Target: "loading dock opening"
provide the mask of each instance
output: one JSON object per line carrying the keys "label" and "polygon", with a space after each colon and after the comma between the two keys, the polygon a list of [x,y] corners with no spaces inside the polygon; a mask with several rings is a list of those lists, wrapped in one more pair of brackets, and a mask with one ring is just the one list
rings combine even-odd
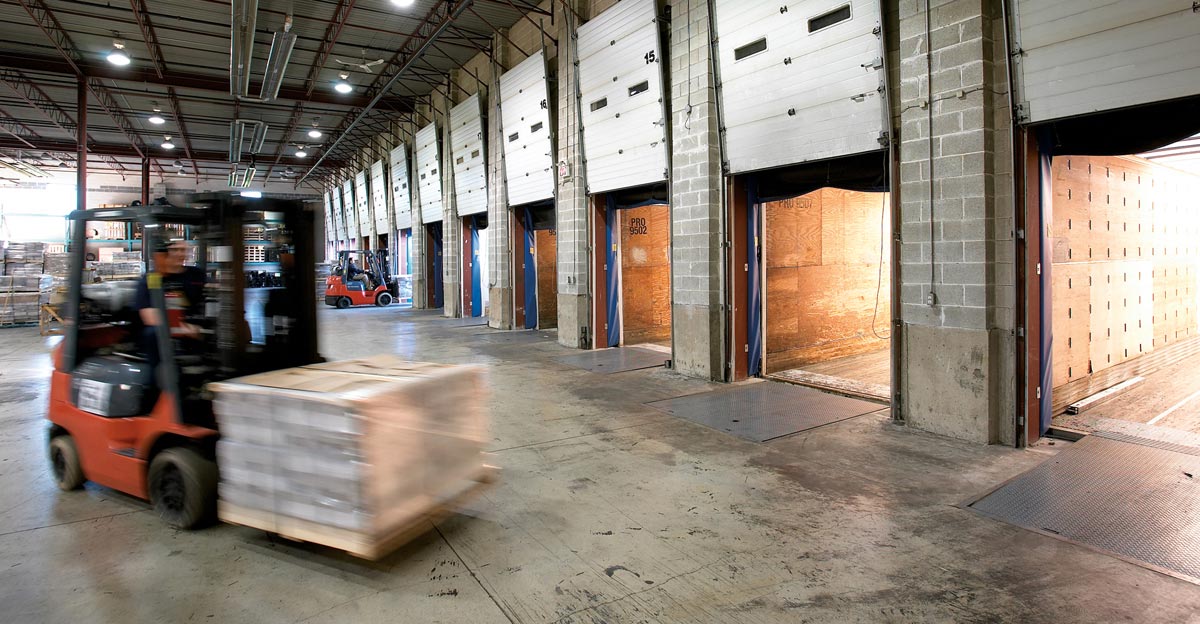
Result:
{"label": "loading dock opening", "polygon": [[729,177],[727,187],[732,245],[730,256],[731,378],[735,380],[761,375],[881,402],[889,402],[892,369],[893,227],[887,151],[879,151]]}
{"label": "loading dock opening", "polygon": [[[1126,154],[1145,153],[1200,132],[1196,119],[1200,97],[1050,122],[1020,130],[1022,174],[1017,180],[1024,205],[1022,229],[1029,232],[1018,276],[1027,326],[1023,379],[1025,386],[1026,443],[1037,439],[1052,426],[1090,430],[1109,419],[1200,430],[1200,408],[1185,406],[1200,395],[1200,377],[1193,372],[1200,363],[1200,245],[1199,176]],[[1107,403],[1075,417],[1062,414],[1068,405],[1139,376],[1143,381]]]}
{"label": "loading dock opening", "polygon": [[518,243],[513,248],[515,327],[528,329],[548,329],[557,327],[557,233],[555,227],[554,202],[542,202],[535,204],[514,207],[513,230],[513,240]]}
{"label": "loading dock opening", "polygon": [[462,275],[463,317],[478,317],[487,315],[490,291],[486,284],[488,275],[487,260],[487,238],[486,231],[488,224],[486,213],[463,217],[462,266]]}
{"label": "loading dock opening", "polygon": [[595,346],[599,348],[639,344],[671,345],[670,237],[671,222],[665,184],[593,195],[594,283]]}
{"label": "loading dock opening", "polygon": [[426,223],[426,271],[427,307],[435,309],[442,308],[444,304],[443,299],[443,282],[442,263],[443,243],[441,222]]}

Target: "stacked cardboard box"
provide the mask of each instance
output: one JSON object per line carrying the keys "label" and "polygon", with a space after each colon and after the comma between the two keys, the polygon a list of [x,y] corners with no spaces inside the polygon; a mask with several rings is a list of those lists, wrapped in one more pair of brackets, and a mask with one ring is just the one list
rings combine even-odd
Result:
{"label": "stacked cardboard box", "polygon": [[32,243],[24,242],[9,242],[4,257],[5,267],[4,274],[15,276],[33,276],[42,274],[45,247],[44,243],[36,242]]}
{"label": "stacked cardboard box", "polygon": [[221,519],[343,549],[366,558],[381,556],[395,537],[421,524],[426,515],[474,489],[486,478],[483,449],[486,438],[483,371],[476,367],[409,362],[386,356],[281,370],[211,385],[216,394],[215,409],[222,434],[218,447]]}
{"label": "stacked cardboard box", "polygon": [[144,268],[141,252],[132,252],[122,251],[112,253],[111,260],[96,262],[97,274],[102,278],[116,278],[142,275]]}

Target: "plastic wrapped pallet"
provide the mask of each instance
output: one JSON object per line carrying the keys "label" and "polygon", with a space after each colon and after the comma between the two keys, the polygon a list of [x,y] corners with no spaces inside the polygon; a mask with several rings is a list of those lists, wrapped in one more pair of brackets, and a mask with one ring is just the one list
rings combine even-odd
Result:
{"label": "plastic wrapped pallet", "polygon": [[12,276],[38,276],[44,273],[42,263],[37,263],[15,262],[10,261],[5,263],[5,274]]}
{"label": "plastic wrapped pallet", "polygon": [[225,520],[339,548],[370,559],[383,555],[397,536],[421,524],[426,515],[478,487],[486,477],[483,449],[487,429],[482,368],[410,362],[386,356],[281,370],[210,385],[216,394],[215,409],[222,435],[218,448],[220,515]]}
{"label": "plastic wrapped pallet", "polygon": [[40,242],[10,242],[5,252],[5,262],[14,263],[35,264],[42,265],[45,249],[45,244]]}
{"label": "plastic wrapped pallet", "polygon": [[55,277],[64,277],[68,275],[70,270],[70,254],[64,253],[47,253],[44,257],[44,272]]}

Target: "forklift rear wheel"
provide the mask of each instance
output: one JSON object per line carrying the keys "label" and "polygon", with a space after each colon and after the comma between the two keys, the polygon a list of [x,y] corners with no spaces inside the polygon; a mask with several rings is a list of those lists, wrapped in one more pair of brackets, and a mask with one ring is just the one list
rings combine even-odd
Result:
{"label": "forklift rear wheel", "polygon": [[391,294],[387,292],[384,292],[377,295],[375,302],[377,306],[383,307],[387,307],[391,304],[393,299]]}
{"label": "forklift rear wheel", "polygon": [[80,488],[85,480],[81,467],[78,452],[72,437],[68,435],[61,435],[53,438],[49,444],[49,455],[54,479],[56,484],[61,490],[70,491]]}
{"label": "forklift rear wheel", "polygon": [[163,450],[155,456],[151,463],[148,474],[150,499],[156,513],[171,527],[181,529],[197,528],[214,517],[217,489],[217,467],[215,462],[204,458],[192,449],[180,447]]}
{"label": "forklift rear wheel", "polygon": [[347,297],[340,297],[335,304],[338,309],[348,309],[351,305],[351,300]]}

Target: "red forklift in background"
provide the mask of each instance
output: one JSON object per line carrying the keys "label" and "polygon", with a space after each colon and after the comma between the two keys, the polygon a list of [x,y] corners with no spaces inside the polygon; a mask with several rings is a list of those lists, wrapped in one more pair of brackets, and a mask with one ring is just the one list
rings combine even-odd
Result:
{"label": "red forklift in background", "polygon": [[[300,202],[215,194],[198,197],[188,208],[160,205],[75,211],[68,216],[72,237],[68,299],[63,311],[64,338],[53,353],[54,368],[50,382],[48,453],[55,483],[63,490],[78,489],[86,480],[151,502],[156,513],[174,528],[193,528],[215,518],[218,473],[215,452],[218,434],[208,382],[318,362],[315,291],[302,286],[315,278],[314,213]],[[144,326],[132,304],[136,281],[83,284],[86,229],[92,221],[133,223],[142,227],[144,249],[153,250],[183,233],[188,245],[196,246],[196,265],[205,275],[203,311],[181,321],[200,327],[199,338],[176,338],[171,334],[180,310],[169,310],[158,274],[146,275],[151,305],[166,322]],[[247,305],[243,226],[268,222],[278,252],[290,260],[283,263],[285,288],[273,290],[259,312]],[[256,316],[276,326],[263,340],[253,340],[248,321]],[[157,345],[157,358],[148,356],[148,345]]]}
{"label": "red forklift in background", "polygon": [[[326,279],[325,304],[341,309],[345,309],[354,306],[373,304],[380,307],[387,307],[397,300],[399,287],[395,277],[391,274],[386,249],[376,250],[345,250],[338,252],[338,261],[331,273]],[[359,268],[363,281],[352,280],[347,274],[350,258],[357,258],[362,262]]]}

